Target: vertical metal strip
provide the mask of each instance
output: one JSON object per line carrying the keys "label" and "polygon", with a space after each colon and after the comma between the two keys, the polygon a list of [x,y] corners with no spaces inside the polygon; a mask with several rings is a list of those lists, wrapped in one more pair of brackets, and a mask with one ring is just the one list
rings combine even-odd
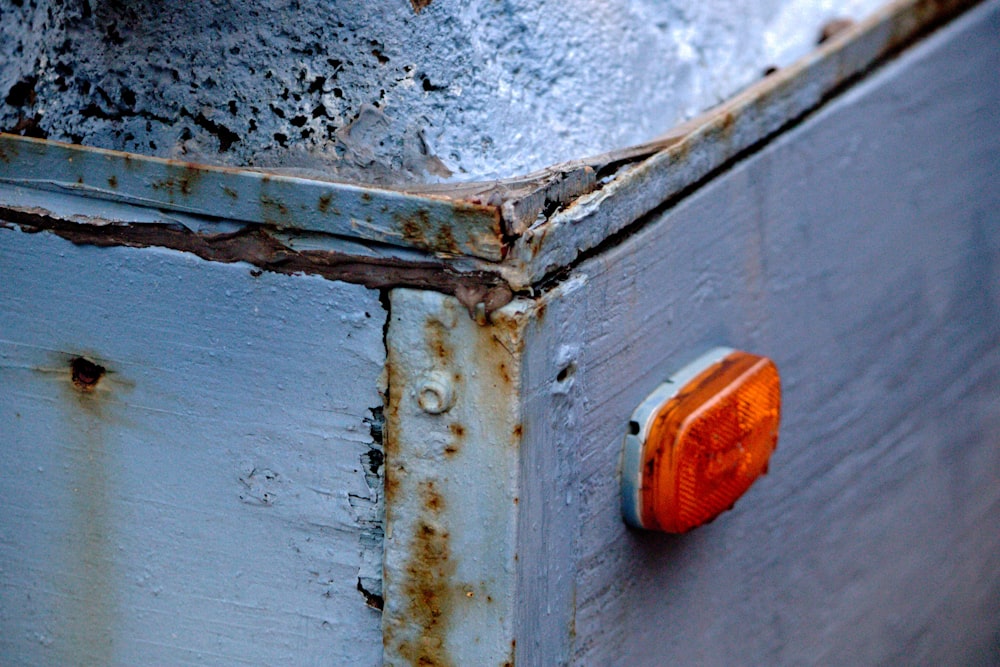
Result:
{"label": "vertical metal strip", "polygon": [[386,423],[386,530],[384,568],[384,656],[386,665],[513,665],[516,580],[516,531],[521,428],[520,385],[527,306],[518,300],[494,313],[489,324],[477,325],[457,299],[434,292],[400,289],[391,292],[391,315],[387,338],[389,395]]}

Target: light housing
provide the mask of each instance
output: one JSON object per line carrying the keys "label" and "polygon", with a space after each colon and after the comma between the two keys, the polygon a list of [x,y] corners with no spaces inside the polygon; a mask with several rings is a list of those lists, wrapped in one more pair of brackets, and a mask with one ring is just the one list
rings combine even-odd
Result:
{"label": "light housing", "polygon": [[781,399],[779,374],[774,363],[768,358],[728,348],[716,348],[689,364],[657,388],[633,413],[625,440],[622,470],[622,507],[625,520],[634,527],[680,534],[712,520],[731,506],[768,468],[768,461],[777,443]]}

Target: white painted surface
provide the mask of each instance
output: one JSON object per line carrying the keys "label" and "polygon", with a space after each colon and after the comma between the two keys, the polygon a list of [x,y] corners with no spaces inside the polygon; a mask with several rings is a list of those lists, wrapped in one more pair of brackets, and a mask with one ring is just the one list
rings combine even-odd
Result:
{"label": "white painted surface", "polygon": [[[546,297],[544,314],[528,328],[525,364],[525,471],[522,476],[522,633],[518,638],[518,664],[630,665],[711,664],[994,664],[1000,655],[1000,217],[1000,48],[1000,3],[991,2],[957,21],[676,205],[656,214],[641,231],[577,267],[570,279]],[[713,524],[679,537],[628,530],[620,517],[618,468],[628,416],[669,373],[719,343],[775,358],[782,375],[785,396],[780,440],[768,474]],[[574,367],[571,386],[559,386],[558,373]]]}
{"label": "white painted surface", "polygon": [[493,314],[490,326],[479,326],[456,298],[431,292],[396,288],[391,294],[391,316],[387,334],[389,399],[386,420],[386,504],[384,644],[386,665],[476,665],[513,666],[515,615],[519,609],[516,576],[519,567],[517,542],[518,480],[522,431],[520,395],[523,334],[530,301],[518,300]]}
{"label": "white painted surface", "polygon": [[223,164],[313,169],[342,178],[368,182],[489,179],[529,172],[555,163],[643,142],[722,100],[759,78],[768,65],[784,66],[813,47],[822,25],[834,17],[860,18],[884,3],[880,0],[707,0],[588,0],[568,3],[557,0],[416,0],[420,13],[406,0],[331,2],[324,0],[247,0],[209,3],[107,2],[64,3],[42,0],[21,5],[0,4],[0,55],[8,64],[0,70],[0,128],[10,129],[25,117],[51,138],[140,153]]}
{"label": "white painted surface", "polygon": [[[78,247],[53,236],[0,228],[0,490],[0,661],[3,665],[378,664],[381,657],[380,617],[357,589],[359,575],[377,593],[381,565],[379,481],[364,468],[373,444],[367,421],[382,400],[376,389],[384,361],[382,327],[386,316],[375,291],[313,277],[251,274],[249,265],[209,263],[171,250]],[[88,356],[109,369],[92,394],[81,393],[71,384],[68,361],[76,355]]]}

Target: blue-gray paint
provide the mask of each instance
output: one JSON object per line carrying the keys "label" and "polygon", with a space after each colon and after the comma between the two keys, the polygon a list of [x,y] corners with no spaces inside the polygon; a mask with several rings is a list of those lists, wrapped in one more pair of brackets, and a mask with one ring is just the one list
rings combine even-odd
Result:
{"label": "blue-gray paint", "polygon": [[[383,404],[377,388],[384,361],[382,328],[386,315],[375,291],[314,277],[253,273],[249,264],[213,264],[172,250],[80,247],[53,236],[0,229],[0,487],[4,492],[0,517],[0,663],[7,665],[86,664],[118,665],[163,664],[378,664],[381,654],[380,615],[357,589],[359,578],[378,595],[381,559],[381,482],[370,466],[372,409]],[[79,354],[108,368],[92,392],[79,391],[71,382],[70,361]]]}
{"label": "blue-gray paint", "polygon": [[[499,209],[430,195],[424,196],[356,185],[173,161],[12,136],[0,136],[0,183],[26,189],[25,196],[36,196],[37,189],[207,216],[226,222],[235,220],[262,224],[283,229],[311,231],[433,251],[445,256],[465,254],[496,260],[501,258],[501,234]],[[9,190],[2,203],[19,206],[20,192]]]}
{"label": "blue-gray paint", "polygon": [[[660,212],[638,233],[578,266],[569,283],[547,296],[544,318],[526,336],[526,456],[536,463],[522,476],[524,631],[518,642],[520,661],[527,664],[632,665],[695,664],[994,664],[1000,654],[1000,439],[1000,212],[999,51],[1000,3],[991,2],[958,20],[676,205]],[[782,373],[784,392],[782,432],[768,474],[716,522],[680,537],[629,530],[621,519],[617,468],[628,417],[649,392],[675,369],[718,343],[772,356]],[[558,349],[578,350],[570,393],[554,393]]]}

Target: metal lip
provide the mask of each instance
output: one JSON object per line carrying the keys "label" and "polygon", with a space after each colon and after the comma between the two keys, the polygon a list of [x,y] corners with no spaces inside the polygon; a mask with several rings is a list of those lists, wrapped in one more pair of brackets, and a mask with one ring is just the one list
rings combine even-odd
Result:
{"label": "metal lip", "polygon": [[673,374],[651,392],[634,411],[628,423],[623,445],[621,479],[621,503],[623,518],[630,526],[641,529],[646,528],[641,521],[641,490],[643,486],[642,462],[643,458],[643,451],[651,422],[663,405],[676,396],[681,389],[697,376],[735,351],[732,347],[719,346],[709,350]]}
{"label": "metal lip", "polygon": [[[535,173],[495,181],[408,185],[396,188],[285,175],[256,170],[191,163],[0,133],[0,183],[227,219],[330,234],[429,251],[446,258],[469,257],[497,263],[513,289],[528,289],[631,225],[760,142],[767,141],[867,72],[939,25],[984,0],[894,0],[867,18],[848,28],[791,65],[773,73],[723,102],[647,143],[555,165]],[[558,204],[554,213],[545,212],[551,204]]]}

